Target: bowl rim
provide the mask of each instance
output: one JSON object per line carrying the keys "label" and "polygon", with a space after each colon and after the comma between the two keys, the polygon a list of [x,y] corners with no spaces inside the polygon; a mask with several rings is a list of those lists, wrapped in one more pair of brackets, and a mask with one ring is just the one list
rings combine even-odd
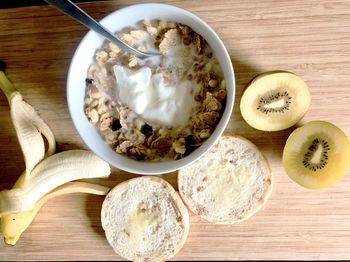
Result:
{"label": "bowl rim", "polygon": [[[228,52],[222,40],[217,34],[206,22],[196,15],[186,10],[169,4],[151,3],[145,3],[143,4],[135,4],[118,9],[110,13],[101,19],[100,23],[104,25],[110,19],[119,13],[138,8],[161,8],[180,13],[181,16],[187,16],[199,24],[219,43],[219,47],[212,51],[219,50],[227,61],[227,67],[228,76],[225,76],[226,86],[226,90],[228,85],[226,77],[230,77],[230,84],[232,84],[232,97],[226,97],[225,109],[222,114],[219,122],[210,136],[202,145],[192,152],[189,155],[178,160],[173,160],[156,162],[138,161],[122,154],[114,153],[124,160],[122,160],[117,164],[110,159],[103,153],[96,149],[90,140],[82,134],[82,131],[78,124],[76,113],[73,113],[73,103],[74,103],[71,92],[72,92],[72,68],[77,59],[78,53],[82,47],[83,43],[88,39],[91,34],[97,34],[91,30],[88,31],[80,41],[70,62],[66,85],[66,91],[68,110],[74,126],[84,143],[91,151],[114,167],[134,174],[151,175],[157,175],[176,171],[192,163],[203,156],[217,141],[225,130],[230,119],[234,107],[236,86],[235,81],[235,75],[232,61]],[[132,162],[134,164],[128,164]],[[93,128],[97,127],[91,126]]]}

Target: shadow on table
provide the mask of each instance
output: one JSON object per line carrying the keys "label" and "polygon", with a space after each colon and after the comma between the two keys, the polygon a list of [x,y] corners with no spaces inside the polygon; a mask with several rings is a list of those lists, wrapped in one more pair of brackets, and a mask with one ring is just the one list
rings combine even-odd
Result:
{"label": "shadow on table", "polygon": [[90,226],[93,230],[95,232],[100,236],[105,239],[105,237],[104,231],[101,224],[101,210],[102,204],[104,200],[104,196],[99,196],[91,195],[89,194],[86,199],[86,203],[85,207],[86,213],[90,221]]}

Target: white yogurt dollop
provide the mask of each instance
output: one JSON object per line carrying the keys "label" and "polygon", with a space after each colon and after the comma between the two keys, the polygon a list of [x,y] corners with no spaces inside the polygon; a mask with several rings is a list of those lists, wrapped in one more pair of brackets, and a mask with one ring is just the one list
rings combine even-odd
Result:
{"label": "white yogurt dollop", "polygon": [[164,83],[163,75],[160,73],[152,75],[151,69],[148,67],[143,67],[136,71],[120,65],[115,65],[113,68],[116,79],[116,93],[121,103],[126,105],[137,114],[149,122],[162,125],[175,126],[186,123],[191,115],[192,109],[197,105],[191,92],[193,83],[188,80],[181,80],[176,86],[166,85]]}

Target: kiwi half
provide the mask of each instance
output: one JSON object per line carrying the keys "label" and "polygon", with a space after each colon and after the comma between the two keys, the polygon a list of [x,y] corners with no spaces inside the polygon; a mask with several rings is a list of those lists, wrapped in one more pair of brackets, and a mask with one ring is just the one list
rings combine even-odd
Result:
{"label": "kiwi half", "polygon": [[277,131],[289,128],[301,120],[309,108],[311,100],[309,88],[303,80],[298,76],[292,73],[284,71],[270,71],[257,76],[249,83],[242,96],[240,104],[241,113],[246,122],[251,126],[262,131]]}
{"label": "kiwi half", "polygon": [[334,125],[328,122],[322,121],[312,121],[307,123],[303,126],[294,130],[287,140],[283,153],[283,163],[285,170],[290,178],[301,186],[311,189],[316,189],[328,187],[337,183],[345,175],[350,164],[350,142],[344,132]]}

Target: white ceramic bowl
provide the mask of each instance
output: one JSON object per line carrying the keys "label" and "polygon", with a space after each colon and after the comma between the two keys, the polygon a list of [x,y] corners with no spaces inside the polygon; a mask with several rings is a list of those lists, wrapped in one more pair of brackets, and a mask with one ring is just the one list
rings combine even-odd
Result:
{"label": "white ceramic bowl", "polygon": [[138,4],[117,10],[104,18],[99,22],[112,32],[116,32],[141,20],[146,19],[152,20],[159,19],[181,23],[189,26],[196,32],[206,39],[212,49],[214,54],[218,59],[224,74],[226,82],[227,94],[226,106],[221,119],[212,135],[197,149],[187,156],[179,160],[173,160],[157,162],[145,162],[134,160],[126,156],[117,153],[107,144],[106,144],[96,128],[89,123],[84,113],[85,79],[89,65],[92,63],[96,48],[100,48],[105,39],[93,31],[89,31],[80,43],[74,55],[69,68],[67,84],[67,97],[69,110],[74,124],[79,134],[88,147],[97,155],[115,167],[132,173],[153,175],[175,171],[191,163],[203,155],[217,140],[223,132],[230,118],[234,103],[235,91],[235,79],[230,57],[223,43],[211,27],[202,20],[193,14],[185,10],[173,6],[162,4]]}

